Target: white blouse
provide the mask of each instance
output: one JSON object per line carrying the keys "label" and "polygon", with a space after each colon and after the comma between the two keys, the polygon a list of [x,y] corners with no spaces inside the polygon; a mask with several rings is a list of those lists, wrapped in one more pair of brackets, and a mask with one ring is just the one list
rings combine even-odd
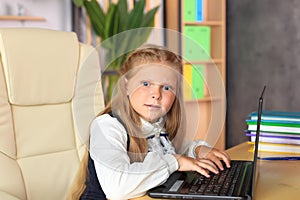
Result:
{"label": "white blouse", "polygon": [[[108,199],[115,200],[129,199],[144,195],[148,190],[165,182],[170,175],[178,169],[178,164],[176,159],[172,154],[176,153],[171,141],[168,145],[169,141],[159,142],[160,138],[164,139],[164,136],[160,137],[160,135],[163,131],[162,125],[164,121],[161,119],[156,123],[152,124],[142,119],[142,129],[145,136],[150,138],[148,140],[149,150],[143,162],[137,162],[131,163],[127,151],[127,135],[126,130],[120,122],[116,118],[112,117],[107,113],[96,118],[91,124],[90,141],[90,154],[92,159],[94,160],[95,168],[99,182]],[[186,152],[182,152],[190,157],[194,157],[194,148],[200,145],[205,145],[210,146],[205,142],[201,140],[190,142],[189,147]],[[158,145],[162,143],[164,147]]]}

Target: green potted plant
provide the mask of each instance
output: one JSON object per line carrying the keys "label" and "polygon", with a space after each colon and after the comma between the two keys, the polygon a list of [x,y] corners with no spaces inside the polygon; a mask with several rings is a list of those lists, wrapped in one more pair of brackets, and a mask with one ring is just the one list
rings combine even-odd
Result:
{"label": "green potted plant", "polygon": [[[128,7],[127,0],[119,0],[118,3],[113,3],[110,0],[106,13],[97,0],[73,0],[74,4],[79,7],[84,7],[89,18],[93,29],[95,33],[100,39],[102,43],[101,46],[105,48],[106,68],[108,70],[119,71],[128,53],[126,49],[130,50],[143,44],[148,38],[151,32],[151,28],[148,27],[154,27],[154,18],[159,6],[152,9],[145,13],[145,0],[140,0],[135,3],[133,8],[129,11]],[[106,94],[106,101],[110,100],[114,86],[118,79],[118,75],[110,75],[105,77],[107,83]],[[121,34],[133,29],[136,29],[136,34]],[[118,34],[121,37],[112,37]]]}

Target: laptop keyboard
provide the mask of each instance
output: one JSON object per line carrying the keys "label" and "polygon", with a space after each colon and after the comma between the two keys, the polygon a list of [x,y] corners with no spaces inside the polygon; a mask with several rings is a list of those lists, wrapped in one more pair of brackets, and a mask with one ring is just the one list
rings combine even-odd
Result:
{"label": "laptop keyboard", "polygon": [[207,178],[201,174],[197,174],[194,179],[192,183],[192,185],[189,192],[192,193],[196,194],[213,195],[224,195],[229,196],[233,195],[235,187],[238,183],[239,177],[242,172],[245,165],[245,162],[236,161],[232,161],[231,163],[231,167],[219,172],[219,174],[211,174],[211,178]]}

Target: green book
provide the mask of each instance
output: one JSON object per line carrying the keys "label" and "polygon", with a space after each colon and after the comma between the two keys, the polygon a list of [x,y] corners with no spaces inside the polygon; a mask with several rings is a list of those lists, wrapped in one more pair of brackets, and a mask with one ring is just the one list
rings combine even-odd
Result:
{"label": "green book", "polygon": [[[261,123],[260,128],[261,132],[267,132],[280,133],[299,134],[300,134],[300,124],[299,122],[295,123],[286,122],[278,121],[261,121]],[[257,121],[255,120],[246,120],[246,122],[248,126],[248,130],[251,131],[256,131],[257,127]]]}
{"label": "green book", "polygon": [[205,81],[204,74],[205,66],[203,65],[193,65],[192,72],[192,83],[193,99],[197,99],[202,98],[204,97],[204,93]]}
{"label": "green book", "polygon": [[[262,125],[273,126],[290,127],[299,127],[300,129],[300,122],[295,122],[283,121],[267,120],[262,120],[261,123]],[[248,120],[247,118],[246,123],[249,125],[255,125],[257,124],[257,120]]]}
{"label": "green book", "polygon": [[203,61],[210,60],[210,53],[211,47],[210,49],[211,41],[211,28],[208,26],[199,26],[185,25],[183,31],[184,35],[183,42],[183,54],[184,58],[188,61]]}
{"label": "green book", "polygon": [[[261,119],[264,120],[270,120],[288,122],[300,122],[300,112],[291,111],[287,111],[269,110],[263,110]],[[249,118],[250,116],[251,120],[257,120],[257,111],[253,111],[255,112],[250,113]]]}
{"label": "green book", "polygon": [[196,0],[185,0],[184,2],[183,19],[185,21],[196,21]]}

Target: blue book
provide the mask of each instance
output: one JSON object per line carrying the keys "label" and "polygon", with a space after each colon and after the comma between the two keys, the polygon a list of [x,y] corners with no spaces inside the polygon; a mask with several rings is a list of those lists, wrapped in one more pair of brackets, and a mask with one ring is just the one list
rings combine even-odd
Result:
{"label": "blue book", "polygon": [[[262,113],[262,120],[269,120],[282,121],[299,122],[300,122],[300,112],[281,111],[269,110],[263,110]],[[257,120],[257,112],[253,112],[248,116],[253,120]]]}
{"label": "blue book", "polygon": [[203,16],[203,0],[196,0],[196,21],[201,22],[202,22],[204,17]]}

